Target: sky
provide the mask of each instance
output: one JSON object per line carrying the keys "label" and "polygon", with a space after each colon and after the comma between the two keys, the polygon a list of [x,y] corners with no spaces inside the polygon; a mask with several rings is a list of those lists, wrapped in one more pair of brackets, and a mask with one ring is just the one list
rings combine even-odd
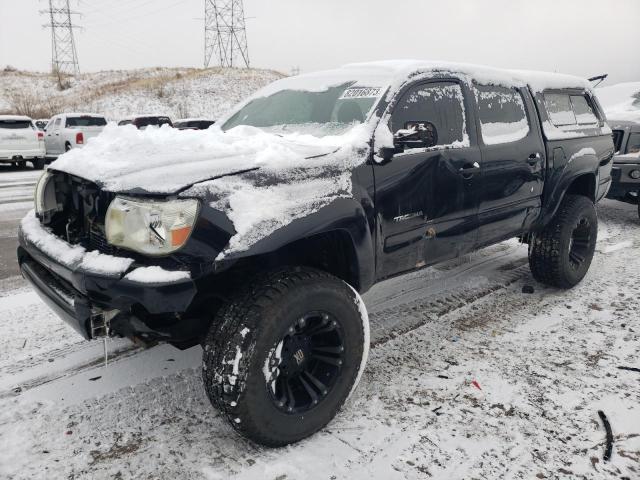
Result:
{"label": "sky", "polygon": [[[296,67],[303,72],[332,68],[351,62],[400,58],[410,58],[475,63],[499,67],[553,71],[588,77],[603,73],[610,74],[606,84],[640,80],[640,66],[637,49],[640,44],[640,0],[416,0],[409,2],[384,0],[244,0],[251,66],[289,73]],[[70,0],[76,23],[83,27],[75,34],[81,71],[91,71],[157,66],[202,66],[204,54],[203,16],[205,0]],[[26,70],[47,71],[51,63],[50,31],[42,26],[48,19],[38,12],[48,7],[48,0],[0,0],[0,66],[9,65]]]}

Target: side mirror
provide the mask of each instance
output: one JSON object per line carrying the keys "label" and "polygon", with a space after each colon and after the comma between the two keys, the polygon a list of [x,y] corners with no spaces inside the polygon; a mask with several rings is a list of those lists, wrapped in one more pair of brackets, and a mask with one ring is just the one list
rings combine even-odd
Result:
{"label": "side mirror", "polygon": [[387,162],[391,161],[393,157],[396,153],[399,153],[403,150],[397,147],[381,147],[378,152],[378,156],[382,158],[385,162]]}

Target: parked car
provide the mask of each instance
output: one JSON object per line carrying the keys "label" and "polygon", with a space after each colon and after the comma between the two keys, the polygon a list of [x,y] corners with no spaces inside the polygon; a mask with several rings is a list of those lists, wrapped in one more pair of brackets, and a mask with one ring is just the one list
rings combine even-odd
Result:
{"label": "parked car", "polygon": [[45,132],[46,153],[48,158],[54,158],[74,148],[79,148],[85,145],[88,139],[99,135],[107,124],[106,118],[102,115],[86,113],[65,113],[53,116],[47,125]]}
{"label": "parked car", "polygon": [[201,119],[184,119],[176,120],[173,124],[174,128],[182,130],[188,129],[193,130],[204,130],[208,128],[215,123],[215,120]]}
{"label": "parked car", "polygon": [[133,124],[137,129],[144,129],[150,126],[155,127],[160,127],[163,125],[169,125],[170,127],[174,126],[169,116],[155,115],[138,115],[119,121],[117,125],[121,126]]}
{"label": "parked car", "polygon": [[222,127],[202,141],[143,137],[122,151],[115,138],[79,161],[57,160],[36,187],[36,209],[20,222],[18,259],[23,275],[59,315],[87,339],[116,334],[145,341],[166,341],[180,347],[203,344],[203,381],[210,400],[235,429],[260,444],[281,447],[317,432],[333,418],[357,383],[366,361],[369,339],[368,315],[359,295],[381,280],[428,266],[513,237],[529,243],[529,264],[535,280],[561,289],[578,284],[588,271],[595,250],[598,224],[595,205],[609,189],[613,145],[611,131],[587,81],[564,75],[506,71],[462,65],[400,61],[347,66],[337,70],[283,79],[263,89],[219,123]]}
{"label": "parked car", "polygon": [[640,218],[640,122],[610,120],[609,122],[613,130],[613,136],[616,153],[613,160],[612,177],[612,184],[607,197],[624,202],[638,205],[638,215]]}
{"label": "parked car", "polygon": [[36,119],[35,121],[34,119],[34,124],[38,130],[44,131],[49,121],[49,119]]}
{"label": "parked car", "polygon": [[0,163],[9,163],[23,167],[29,159],[35,169],[42,169],[45,164],[45,149],[43,133],[37,130],[31,119],[25,116],[0,115]]}

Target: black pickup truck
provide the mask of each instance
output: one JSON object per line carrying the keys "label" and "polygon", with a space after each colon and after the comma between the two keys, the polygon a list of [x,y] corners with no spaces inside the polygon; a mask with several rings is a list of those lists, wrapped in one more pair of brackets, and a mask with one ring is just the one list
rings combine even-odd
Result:
{"label": "black pickup truck", "polygon": [[616,153],[613,160],[612,173],[612,185],[606,197],[627,203],[636,204],[638,209],[638,215],[640,218],[640,122],[626,121],[610,120],[610,124],[613,131],[614,145]]}
{"label": "black pickup truck", "polygon": [[208,397],[238,431],[257,442],[273,447],[295,442],[319,430],[333,418],[357,384],[366,362],[369,339],[368,316],[360,295],[378,281],[440,262],[515,236],[528,243],[530,268],[538,282],[567,289],[581,281],[590,266],[598,235],[595,205],[608,192],[613,152],[612,133],[586,81],[568,76],[424,62],[379,62],[284,79],[261,90],[207,132],[109,127],[83,149],[62,155],[43,176],[36,187],[36,209],[21,220],[18,256],[23,275],[62,318],[88,339],[114,334],[148,342],[166,341],[182,348],[203,345],[203,379]]}

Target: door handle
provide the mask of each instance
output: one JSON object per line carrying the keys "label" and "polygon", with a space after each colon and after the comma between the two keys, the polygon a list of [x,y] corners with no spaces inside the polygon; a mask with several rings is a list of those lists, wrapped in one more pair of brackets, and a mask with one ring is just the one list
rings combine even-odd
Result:
{"label": "door handle", "polygon": [[475,173],[479,173],[481,169],[480,165],[477,161],[472,163],[467,164],[464,166],[459,168],[458,173],[465,177],[465,178],[469,178],[475,174]]}
{"label": "door handle", "polygon": [[542,157],[540,153],[539,152],[535,152],[535,153],[530,154],[528,158],[527,159],[527,163],[532,166],[534,166],[540,161]]}

